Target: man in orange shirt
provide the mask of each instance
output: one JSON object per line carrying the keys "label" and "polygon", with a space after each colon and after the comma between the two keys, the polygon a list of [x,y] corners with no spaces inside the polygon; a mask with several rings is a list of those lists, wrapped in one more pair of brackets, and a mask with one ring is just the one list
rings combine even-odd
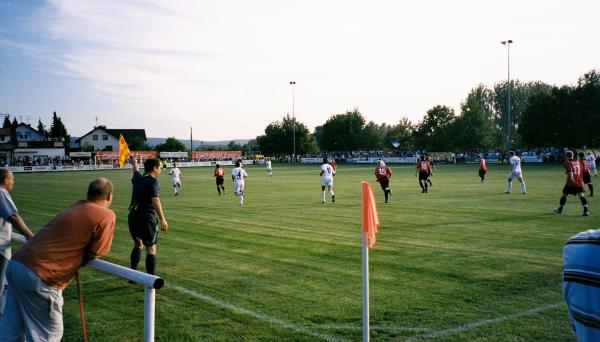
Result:
{"label": "man in orange shirt", "polygon": [[415,177],[418,173],[419,179],[419,183],[422,190],[422,193],[427,193],[428,186],[427,181],[429,175],[431,171],[431,167],[429,163],[426,159],[425,155],[421,155],[420,160],[418,160],[416,168],[417,170],[417,174],[415,174]]}
{"label": "man in orange shirt", "polygon": [[23,336],[28,341],[60,341],[63,333],[62,310],[63,301],[62,290],[67,287],[79,268],[91,260],[107,254],[112,243],[116,216],[110,208],[113,196],[113,185],[107,178],[99,178],[89,184],[86,200],[78,201],[58,214],[35,235],[26,242],[24,246],[15,253],[7,268],[8,294],[0,331],[0,341],[23,341]]}
{"label": "man in orange shirt", "polygon": [[566,184],[563,189],[563,193],[561,197],[559,207],[554,209],[554,212],[558,214],[562,214],[563,208],[566,202],[567,196],[570,194],[575,195],[579,197],[583,207],[583,216],[589,216],[589,212],[588,203],[584,195],[583,170],[583,166],[579,161],[574,159],[574,155],[572,151],[567,151],[565,155],[567,159],[564,164],[567,175]]}
{"label": "man in orange shirt", "polygon": [[388,203],[388,195],[391,194],[391,190],[389,186],[389,180],[392,176],[392,172],[390,168],[380,159],[377,166],[374,171],[378,183],[379,182],[382,189],[384,191],[385,203]]}

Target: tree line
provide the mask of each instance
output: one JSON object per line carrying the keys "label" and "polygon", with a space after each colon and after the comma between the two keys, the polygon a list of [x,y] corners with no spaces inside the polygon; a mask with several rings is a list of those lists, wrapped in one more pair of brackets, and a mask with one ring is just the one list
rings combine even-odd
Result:
{"label": "tree line", "polygon": [[[547,147],[569,147],[600,146],[600,137],[595,133],[600,127],[600,72],[593,70],[580,77],[576,85],[553,86],[539,81],[527,82],[515,81],[498,83],[491,87],[480,84],[470,91],[461,105],[458,114],[449,106],[438,105],[428,110],[420,121],[415,124],[403,115],[395,124],[368,122],[358,108],[330,116],[324,124],[316,127],[311,134],[306,126],[288,114],[280,121],[271,122],[266,128],[263,135],[257,137],[254,142],[265,155],[291,155],[293,151],[293,136],[295,135],[295,154],[311,154],[329,151],[336,151],[414,149],[433,151],[476,151],[506,148],[508,144],[508,129],[509,123],[511,132],[510,146],[524,148]],[[510,91],[510,124],[508,113],[508,101],[509,87]]]}

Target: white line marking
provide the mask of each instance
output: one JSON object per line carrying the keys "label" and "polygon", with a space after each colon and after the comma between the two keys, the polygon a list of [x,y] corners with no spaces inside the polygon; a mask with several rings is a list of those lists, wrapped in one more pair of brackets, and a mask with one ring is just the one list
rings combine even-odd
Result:
{"label": "white line marking", "polygon": [[255,312],[223,301],[188,289],[186,288],[171,284],[167,284],[166,287],[170,288],[191,296],[232,311],[238,313],[251,316],[257,319],[285,328],[307,335],[319,338],[328,341],[344,341],[337,337],[316,332],[307,329],[301,326],[278,319],[272,317],[264,314]]}
{"label": "white line marking", "polygon": [[560,307],[566,305],[562,302],[558,303],[545,305],[532,309],[517,313],[511,314],[467,324],[459,326],[454,328],[443,330],[436,331],[422,336],[409,339],[406,341],[414,341],[422,339],[431,339],[460,332],[467,331],[484,325],[491,324],[507,320],[526,316],[549,310]]}
{"label": "white line marking", "polygon": [[[393,324],[378,324],[376,325],[370,325],[370,330],[374,331],[374,330],[387,332],[392,333],[405,332],[426,333],[430,333],[435,331],[431,328],[421,327],[411,327],[401,326]],[[362,323],[333,323],[327,324],[316,325],[320,328],[327,329],[350,330],[362,331]]]}

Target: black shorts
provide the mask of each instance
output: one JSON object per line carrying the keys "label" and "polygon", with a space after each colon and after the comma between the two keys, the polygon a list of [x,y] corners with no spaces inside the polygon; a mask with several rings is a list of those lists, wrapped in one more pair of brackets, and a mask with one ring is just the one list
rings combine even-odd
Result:
{"label": "black shorts", "polygon": [[419,180],[427,180],[428,178],[428,172],[426,171],[419,171]]}
{"label": "black shorts", "polygon": [[382,189],[383,190],[384,190],[388,189],[389,185],[389,178],[385,177],[387,178],[381,178],[378,180]]}
{"label": "black shorts", "polygon": [[563,194],[567,194],[576,195],[580,193],[584,193],[584,191],[583,187],[576,187],[565,185],[563,188]]}
{"label": "black shorts", "polygon": [[590,184],[592,182],[591,179],[591,173],[589,172],[583,172],[583,178],[584,184]]}
{"label": "black shorts", "polygon": [[221,177],[217,176],[216,179],[216,184],[217,186],[225,184],[224,183],[224,177]]}
{"label": "black shorts", "polygon": [[134,241],[138,240],[138,239],[142,241],[143,245],[150,246],[157,244],[158,240],[158,230],[159,232],[158,224],[159,224],[157,215],[155,213],[143,212],[139,212],[135,210],[130,210],[128,217],[129,232]]}
{"label": "black shorts", "polygon": [[482,169],[480,169],[479,172],[479,176],[481,177],[485,176],[487,171]]}

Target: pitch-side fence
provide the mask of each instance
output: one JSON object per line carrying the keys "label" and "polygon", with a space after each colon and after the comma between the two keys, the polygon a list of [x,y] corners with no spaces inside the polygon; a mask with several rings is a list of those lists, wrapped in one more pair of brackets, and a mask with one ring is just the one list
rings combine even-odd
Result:
{"label": "pitch-side fence", "polygon": [[[143,284],[145,288],[144,309],[144,341],[149,342],[154,342],[155,320],[155,295],[156,289],[162,288],[164,284],[164,280],[159,277],[134,270],[118,265],[97,259],[95,260],[91,260],[87,265],[96,269]],[[11,239],[24,244],[26,240],[24,236],[19,234],[13,233]]]}

